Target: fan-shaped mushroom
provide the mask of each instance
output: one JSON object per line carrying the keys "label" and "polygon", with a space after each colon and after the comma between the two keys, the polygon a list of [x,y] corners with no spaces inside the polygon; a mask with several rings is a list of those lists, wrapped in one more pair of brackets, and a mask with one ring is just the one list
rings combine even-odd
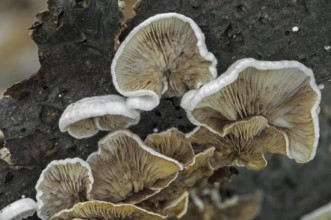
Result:
{"label": "fan-shaped mushroom", "polygon": [[148,19],[136,27],[131,32],[121,44],[116,53],[111,66],[111,71],[114,85],[119,93],[128,97],[128,103],[130,107],[143,110],[151,110],[159,104],[159,97],[181,96],[190,89],[198,88],[217,76],[216,67],[217,61],[213,54],[208,51],[205,44],[205,39],[204,35],[197,24],[191,19],[183,15],[175,13],[166,13],[164,14],[158,14]]}

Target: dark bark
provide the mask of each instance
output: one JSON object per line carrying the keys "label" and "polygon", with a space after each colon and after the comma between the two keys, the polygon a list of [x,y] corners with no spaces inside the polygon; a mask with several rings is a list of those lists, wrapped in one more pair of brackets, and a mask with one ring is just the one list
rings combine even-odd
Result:
{"label": "dark bark", "polygon": [[[106,133],[102,132],[92,138],[81,140],[76,140],[65,133],[61,133],[58,128],[58,120],[62,112],[67,105],[84,97],[117,93],[112,84],[110,66],[115,51],[114,46],[115,37],[120,33],[121,16],[115,0],[49,0],[49,10],[38,15],[39,21],[32,26],[32,37],[38,46],[41,68],[34,76],[13,86],[7,90],[6,97],[0,100],[0,129],[4,132],[6,144],[12,155],[12,161],[16,168],[2,165],[4,161],[0,161],[0,179],[0,209],[9,203],[19,198],[23,194],[34,199],[35,193],[34,186],[43,168],[52,160],[73,157],[84,158],[97,148],[96,142]],[[209,0],[177,0],[165,1],[143,0],[136,11],[138,15],[129,23],[128,27],[120,36],[121,41],[132,28],[154,14],[168,12],[177,12],[190,17],[199,25],[205,34],[208,48],[214,53],[218,60],[218,73],[222,74],[235,60],[246,57],[252,57],[262,60],[297,60],[312,68],[319,83],[327,82],[331,77],[331,49],[327,50],[325,46],[331,45],[331,2],[327,0],[283,0],[279,1]],[[178,99],[163,99],[159,107],[150,112],[143,113],[141,123],[131,129],[143,138],[156,127],[161,131],[171,127],[176,127],[186,132],[193,128],[186,118],[185,112],[180,108]],[[292,26],[299,26],[299,32],[292,32]]]}

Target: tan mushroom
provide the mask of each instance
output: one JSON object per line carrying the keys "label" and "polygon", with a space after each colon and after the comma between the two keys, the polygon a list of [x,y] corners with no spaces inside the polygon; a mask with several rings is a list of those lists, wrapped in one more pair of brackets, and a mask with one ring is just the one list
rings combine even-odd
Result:
{"label": "tan mushroom", "polygon": [[[215,148],[212,147],[208,149],[195,155],[191,162],[189,164],[185,165],[183,170],[179,172],[178,177],[167,187],[157,194],[149,198],[145,201],[139,204],[144,208],[155,211],[159,213],[166,214],[172,214],[167,211],[169,204],[170,204],[181,196],[191,187],[193,187],[197,182],[205,177],[212,175],[214,170],[210,163],[211,158],[213,157]],[[185,213],[178,213],[181,217]]]}
{"label": "tan mushroom", "polygon": [[187,191],[186,190],[183,194],[176,199],[167,203],[164,209],[166,214],[171,217],[172,216],[174,216],[178,218],[178,219],[182,217],[186,214],[188,207],[189,199],[189,195]]}
{"label": "tan mushroom", "polygon": [[172,158],[184,164],[190,163],[194,157],[194,153],[192,147],[190,143],[186,138],[184,133],[175,128],[171,128],[163,132],[150,134],[147,136],[144,142],[147,146],[155,150],[160,153]]}
{"label": "tan mushroom", "polygon": [[286,150],[287,156],[294,159],[298,162],[306,162],[310,160],[314,157],[319,137],[318,112],[318,108],[320,100],[320,91],[315,81],[313,73],[311,70],[300,63],[295,61],[281,61],[277,62],[259,61],[252,59],[242,59],[233,64],[225,73],[215,80],[205,85],[198,90],[188,92],[182,99],[181,105],[187,112],[189,118],[194,124],[203,126],[215,133],[225,136],[226,134],[225,129],[227,124],[254,116],[262,116],[266,118],[269,125],[285,132],[288,136],[289,144]]}
{"label": "tan mushroom", "polygon": [[89,202],[84,202],[76,204],[70,209],[66,209],[59,212],[52,217],[51,220],[72,220],[85,219],[92,220],[94,219],[111,220],[123,219],[128,220],[165,220],[165,217],[155,213],[153,213],[138,207],[130,204],[114,204],[109,202],[97,201],[87,201]]}
{"label": "tan mushroom", "polygon": [[[212,193],[207,196],[201,192],[194,197],[190,194],[192,198],[193,202],[189,204],[188,211],[188,215],[183,218],[186,220],[246,220],[250,220],[255,219],[260,212],[262,204],[263,198],[263,193],[259,191],[250,194],[244,195],[236,195],[230,198],[228,198],[222,201],[216,201],[213,199],[214,193],[219,193],[219,191],[213,191],[214,189],[207,189]],[[198,199],[195,202],[193,198]]]}
{"label": "tan mushroom", "polygon": [[36,198],[37,200],[37,213],[39,218],[43,219],[47,219],[59,211],[68,208],[70,208],[75,204],[79,202],[86,201],[89,197],[93,182],[92,172],[88,164],[79,158],[75,158],[71,159],[53,161],[44,169],[35,187],[37,192]]}
{"label": "tan mushroom", "polygon": [[267,120],[260,116],[256,116],[249,119],[243,119],[231,124],[227,124],[225,131],[226,136],[222,137],[209,131],[208,129],[201,127],[190,133],[187,136],[194,148],[198,150],[206,149],[210,147],[214,147],[216,148],[214,156],[211,162],[212,166],[216,169],[225,166],[235,165],[240,166],[244,166],[249,169],[258,170],[266,166],[267,162],[264,157],[264,153],[266,152],[282,154],[286,154],[286,148],[288,144],[286,133],[274,127],[267,125]]}
{"label": "tan mushroom", "polygon": [[115,130],[121,128],[126,128],[130,126],[138,123],[140,119],[140,113],[137,111],[128,107],[124,98],[117,95],[105,95],[103,96],[97,96],[84,98],[68,106],[64,111],[59,121],[59,127],[62,132],[68,132],[72,136],[78,139],[90,137],[96,134],[99,130],[103,130],[108,131]]}
{"label": "tan mushroom", "polygon": [[91,194],[91,198],[98,200],[113,202],[117,202],[124,201],[130,203],[137,203],[145,199],[158,192],[163,188],[169,185],[176,177],[178,171],[183,168],[178,161],[163,155],[144,145],[138,136],[126,130],[119,130],[109,134],[98,142],[99,148],[98,152],[92,153],[87,160],[91,167],[94,179],[95,179]]}
{"label": "tan mushroom", "polygon": [[118,92],[125,96],[129,97],[128,103],[131,107],[143,110],[150,110],[158,105],[160,97],[182,96],[188,90],[197,88],[216,77],[216,67],[217,61],[213,54],[209,52],[206,47],[204,35],[197,24],[191,19],[183,15],[175,13],[166,13],[164,14],[158,14],[148,19],[136,27],[131,32],[122,43],[116,53],[111,66],[111,70],[114,84]]}

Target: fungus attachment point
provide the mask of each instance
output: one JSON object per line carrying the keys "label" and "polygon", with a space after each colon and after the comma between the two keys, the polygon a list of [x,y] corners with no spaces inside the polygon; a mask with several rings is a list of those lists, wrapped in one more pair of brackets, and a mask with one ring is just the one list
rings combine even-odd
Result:
{"label": "fungus attachment point", "polygon": [[189,90],[197,88],[215,78],[217,74],[216,67],[217,61],[213,54],[209,52],[206,47],[204,35],[198,25],[191,19],[183,15],[175,13],[157,14],[135,27],[122,43],[116,53],[111,66],[112,79],[117,91],[123,95],[128,97],[128,103],[131,107],[143,110],[151,110],[159,104],[159,99],[161,96],[168,97],[175,96],[180,97]]}
{"label": "fungus attachment point", "polygon": [[59,211],[68,208],[70,208],[75,204],[82,201],[86,201],[89,197],[90,192],[92,188],[93,180],[91,169],[87,163],[79,158],[75,158],[71,159],[53,161],[44,169],[35,187],[37,192],[36,198],[38,207],[37,212],[38,216],[42,219],[49,219],[53,215]]}
{"label": "fungus attachment point", "polygon": [[142,201],[166,187],[176,178],[178,171],[183,168],[178,161],[163,155],[144,145],[138,136],[128,131],[123,130],[119,130],[109,134],[99,141],[99,148],[98,152],[92,153],[87,160],[91,167],[93,175],[95,180],[91,194],[91,199],[113,202],[119,202],[124,201],[134,204]]}
{"label": "fungus attachment point", "polygon": [[205,85],[198,90],[189,91],[182,99],[181,105],[186,111],[191,122],[197,125],[203,126],[212,132],[221,136],[226,136],[226,127],[230,124],[240,120],[256,116],[264,117],[268,121],[268,125],[272,126],[286,134],[288,141],[286,152],[287,156],[301,163],[309,161],[314,158],[319,136],[318,109],[321,96],[320,91],[315,81],[313,73],[310,69],[298,62],[294,61],[280,61],[276,62],[264,61],[259,61],[252,59],[242,59],[233,64],[227,71],[218,78]]}
{"label": "fungus attachment point", "polygon": [[70,135],[78,139],[90,137],[96,134],[99,130],[103,130],[107,131],[114,130],[121,128],[126,128],[130,126],[138,123],[140,119],[140,113],[137,111],[128,107],[124,98],[117,95],[107,95],[103,96],[98,96],[85,98],[78,101],[68,106],[63,113],[59,121],[59,127],[62,132],[68,131]]}

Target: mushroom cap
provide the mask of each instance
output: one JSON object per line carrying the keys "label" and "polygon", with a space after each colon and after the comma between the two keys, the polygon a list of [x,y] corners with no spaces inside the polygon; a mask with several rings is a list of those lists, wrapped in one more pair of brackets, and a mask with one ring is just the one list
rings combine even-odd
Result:
{"label": "mushroom cap", "polygon": [[188,191],[185,191],[183,194],[176,199],[167,203],[167,204],[165,207],[165,212],[170,216],[176,216],[178,219],[182,217],[186,214],[188,207],[189,199],[189,195]]}
{"label": "mushroom cap", "polygon": [[249,220],[254,219],[260,212],[263,199],[263,194],[260,190],[256,192],[251,194],[245,195],[235,196],[235,198],[232,198],[228,205],[225,200],[225,202],[224,207],[219,210],[219,212],[222,216],[221,219],[232,219]]}
{"label": "mushroom cap", "polygon": [[37,192],[36,198],[37,200],[37,216],[42,219],[47,219],[59,211],[71,207],[76,203],[87,200],[89,197],[92,189],[93,179],[92,173],[88,163],[79,158],[72,158],[74,159],[69,159],[53,161],[44,169],[37,183],[35,188]]}
{"label": "mushroom cap", "polygon": [[33,199],[29,198],[22,198],[24,199],[20,199],[10,204],[4,208],[0,211],[0,219],[7,220],[13,220],[25,218],[33,215],[37,209],[37,205],[35,201]]}
{"label": "mushroom cap", "polygon": [[174,13],[163,13],[151,17],[133,29],[119,47],[112,62],[111,69],[113,83],[118,92],[128,97],[128,103],[131,107],[143,110],[151,110],[159,104],[159,99],[162,95],[167,97],[174,96],[180,97],[188,90],[197,88],[206,83],[217,76],[216,66],[217,61],[213,54],[209,52],[206,47],[204,35],[199,27],[192,19],[180,14]]}
{"label": "mushroom cap", "polygon": [[182,169],[182,165],[177,161],[161,154],[143,144],[139,137],[129,131],[123,130],[119,130],[109,134],[98,142],[99,147],[98,152],[92,153],[87,160],[91,167],[94,179],[95,180],[91,194],[92,199],[114,202],[124,201],[132,203],[137,203],[160,191],[163,188],[169,185],[176,177],[178,171]]}
{"label": "mushroom cap", "polygon": [[214,133],[218,133],[222,136],[226,135],[223,128],[227,124],[238,120],[257,115],[261,115],[267,119],[269,124],[283,131],[288,135],[289,145],[287,149],[287,156],[294,159],[298,162],[306,162],[312,159],[315,155],[317,145],[319,136],[318,109],[321,96],[320,91],[315,81],[313,72],[301,63],[294,61],[279,61],[275,62],[265,61],[259,61],[250,58],[248,59],[242,59],[236,62],[223,74],[213,81],[205,85],[198,90],[193,90],[186,93],[182,99],[181,105],[186,111],[191,122],[197,125],[204,126]]}
{"label": "mushroom cap", "polygon": [[102,96],[97,96],[84,98],[76,102],[69,105],[64,111],[59,121],[59,127],[62,132],[68,131],[69,134],[77,139],[90,137],[96,134],[100,130],[114,130],[120,128],[126,128],[130,126],[138,123],[140,119],[140,113],[136,110],[130,108],[126,105],[126,101],[123,97],[116,95],[106,95]]}
{"label": "mushroom cap", "polygon": [[163,132],[150,134],[147,136],[144,142],[147,146],[166,156],[170,157],[184,164],[191,162],[194,156],[194,152],[190,143],[186,138],[184,133],[175,128],[171,128]]}
{"label": "mushroom cap", "polygon": [[274,127],[267,125],[267,121],[264,117],[258,116],[247,119],[243,119],[229,125],[226,131],[226,136],[222,137],[219,135],[209,131],[207,128],[201,127],[188,134],[187,137],[191,142],[195,149],[204,149],[214,146],[216,149],[214,156],[211,162],[213,167],[216,169],[225,166],[235,165],[240,166],[244,166],[249,169],[258,170],[263,168],[268,164],[264,157],[264,153],[266,152],[282,154],[286,154],[286,149],[288,145],[288,139],[286,133]]}
{"label": "mushroom cap", "polygon": [[[195,155],[191,162],[185,166],[183,170],[179,172],[177,178],[167,187],[163,189],[157,194],[140,203],[141,206],[162,213],[167,213],[166,209],[170,204],[183,195],[186,191],[200,180],[205,177],[212,175],[214,170],[210,163],[210,161],[214,154],[215,149],[216,148],[212,147],[205,150]],[[180,213],[177,214],[180,215]]]}
{"label": "mushroom cap", "polygon": [[59,212],[54,215],[50,220],[59,220],[82,219],[96,219],[113,220],[117,219],[136,220],[165,220],[165,217],[155,213],[151,212],[130,204],[113,204],[109,202],[97,201],[89,201],[87,202],[78,203],[70,209],[66,209]]}

